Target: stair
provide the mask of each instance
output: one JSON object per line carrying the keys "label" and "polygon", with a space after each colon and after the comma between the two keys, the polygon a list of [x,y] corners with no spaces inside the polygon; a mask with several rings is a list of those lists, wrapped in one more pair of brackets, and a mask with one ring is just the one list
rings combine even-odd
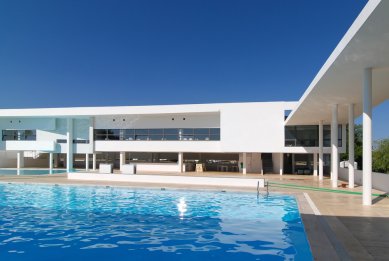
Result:
{"label": "stair", "polygon": [[272,153],[262,153],[261,156],[262,162],[262,166],[263,172],[264,174],[268,174],[273,173],[273,164]]}

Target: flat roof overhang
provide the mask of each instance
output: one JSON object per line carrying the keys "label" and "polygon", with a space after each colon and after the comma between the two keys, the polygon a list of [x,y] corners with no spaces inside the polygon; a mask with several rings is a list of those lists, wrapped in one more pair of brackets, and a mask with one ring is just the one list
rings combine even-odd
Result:
{"label": "flat roof overhang", "polygon": [[148,106],[123,106],[101,107],[80,107],[58,108],[40,108],[18,109],[0,109],[0,118],[7,117],[55,117],[59,118],[64,117],[70,117],[74,118],[81,117],[106,116],[121,115],[182,115],[193,114],[200,115],[204,114],[204,115],[220,113],[220,106],[217,104],[203,104],[199,105],[170,105]]}
{"label": "flat roof overhang", "polygon": [[373,107],[378,105],[389,98],[389,0],[370,0],[349,29],[314,79],[299,101],[296,107],[289,116],[286,121],[286,125],[302,125],[317,124],[321,120],[325,123],[331,123],[331,106],[338,103],[338,119],[339,123],[348,123],[348,104],[352,103],[355,107],[354,116],[357,117],[362,114],[363,105],[362,101],[363,97],[363,80],[365,68],[372,68],[372,103]]}
{"label": "flat roof overhang", "polygon": [[163,115],[186,115],[190,114],[195,115],[199,115],[220,114],[223,109],[241,107],[245,108],[269,106],[282,104],[283,107],[288,108],[295,107],[296,102],[274,101],[276,102],[254,102],[232,103],[191,104],[173,105],[160,105],[138,106],[123,106],[101,107],[78,107],[56,108],[39,108],[17,109],[0,109],[0,118],[19,117],[54,117],[58,118],[65,117],[71,118],[101,116],[126,115],[142,115],[146,116]]}

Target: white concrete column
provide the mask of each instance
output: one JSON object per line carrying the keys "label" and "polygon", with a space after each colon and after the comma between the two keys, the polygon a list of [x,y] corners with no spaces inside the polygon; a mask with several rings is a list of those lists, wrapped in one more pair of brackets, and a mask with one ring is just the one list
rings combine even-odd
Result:
{"label": "white concrete column", "polygon": [[92,165],[93,171],[96,171],[96,153],[93,153],[92,160]]}
{"label": "white concrete column", "polygon": [[243,153],[243,162],[242,160],[243,164],[242,172],[245,176],[247,173],[247,153]]}
{"label": "white concrete column", "polygon": [[85,170],[88,171],[89,169],[89,155],[87,152],[85,155]]}
{"label": "white concrete column", "polygon": [[342,148],[344,148],[345,149],[347,145],[347,124],[343,124],[341,125],[342,127],[342,134],[341,132],[342,146],[341,144]]}
{"label": "white concrete column", "polygon": [[53,166],[54,168],[58,168],[59,156],[58,154],[54,154],[53,152]]}
{"label": "white concrete column", "polygon": [[89,122],[89,148],[90,148],[89,152],[94,152],[94,117],[90,117]]}
{"label": "white concrete column", "polygon": [[72,118],[68,118],[67,121],[67,145],[66,143],[67,149],[67,153],[66,157],[67,165],[67,172],[68,172],[72,171],[73,167],[73,120]]}
{"label": "white concrete column", "polygon": [[372,69],[367,67],[364,71],[363,96],[363,205],[371,205],[372,203],[372,147]]}
{"label": "white concrete column", "polygon": [[179,172],[182,173],[183,171],[183,154],[184,153],[180,152],[178,154],[178,160]]}
{"label": "white concrete column", "polygon": [[313,176],[318,176],[318,172],[317,167],[318,169],[318,155],[319,154],[315,153],[313,155]]}
{"label": "white concrete column", "polygon": [[17,173],[19,176],[20,172],[20,168],[23,168],[24,166],[24,152],[22,151],[18,151],[17,154]]}
{"label": "white concrete column", "polygon": [[259,153],[259,157],[260,171],[261,175],[264,175],[263,164],[262,157],[262,153]]}
{"label": "white concrete column", "polygon": [[122,165],[124,165],[125,164],[126,158],[125,152],[120,152],[120,157],[119,161],[120,165],[120,169],[122,169]]}
{"label": "white concrete column", "polygon": [[324,163],[323,146],[323,121],[320,121],[319,124],[319,180],[323,180],[323,173]]}
{"label": "white concrete column", "polygon": [[332,183],[332,187],[335,188],[338,186],[338,172],[339,164],[338,143],[338,105],[334,104],[332,108],[332,112],[331,133],[331,153],[332,173],[332,179],[331,177]]}
{"label": "white concrete column", "polygon": [[53,154],[51,151],[49,154],[49,173],[52,174],[53,168]]}
{"label": "white concrete column", "polygon": [[283,171],[284,159],[284,154],[282,153],[280,153],[280,175],[283,175]]}
{"label": "white concrete column", "polygon": [[349,151],[348,168],[348,178],[349,188],[354,188],[354,152],[354,135],[355,137],[354,130],[354,104],[349,104],[348,117],[349,134],[348,138],[349,142],[349,146],[348,151]]}

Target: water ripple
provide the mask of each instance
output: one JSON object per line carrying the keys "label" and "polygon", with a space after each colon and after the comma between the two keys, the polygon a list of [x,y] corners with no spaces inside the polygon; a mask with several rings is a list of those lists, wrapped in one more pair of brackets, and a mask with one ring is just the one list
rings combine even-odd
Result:
{"label": "water ripple", "polygon": [[258,197],[254,194],[238,193],[196,192],[121,189],[93,187],[83,188],[79,187],[24,185],[0,185],[0,260],[17,260],[17,256],[24,260],[49,260],[60,252],[63,259],[79,260],[92,259],[105,259],[111,256],[126,258],[130,255],[133,260],[154,260],[158,259],[181,260],[183,254],[187,260],[256,260],[260,259],[273,260],[308,260],[312,259],[295,199],[289,196],[279,195],[268,197]]}

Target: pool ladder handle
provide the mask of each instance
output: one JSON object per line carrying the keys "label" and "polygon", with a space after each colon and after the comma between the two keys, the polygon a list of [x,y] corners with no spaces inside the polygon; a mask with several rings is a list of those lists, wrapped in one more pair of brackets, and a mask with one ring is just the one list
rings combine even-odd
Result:
{"label": "pool ladder handle", "polygon": [[[269,193],[269,182],[266,180],[264,180],[264,186],[266,189],[266,194],[268,197]],[[257,183],[257,194],[260,194],[259,184],[259,180]]]}

